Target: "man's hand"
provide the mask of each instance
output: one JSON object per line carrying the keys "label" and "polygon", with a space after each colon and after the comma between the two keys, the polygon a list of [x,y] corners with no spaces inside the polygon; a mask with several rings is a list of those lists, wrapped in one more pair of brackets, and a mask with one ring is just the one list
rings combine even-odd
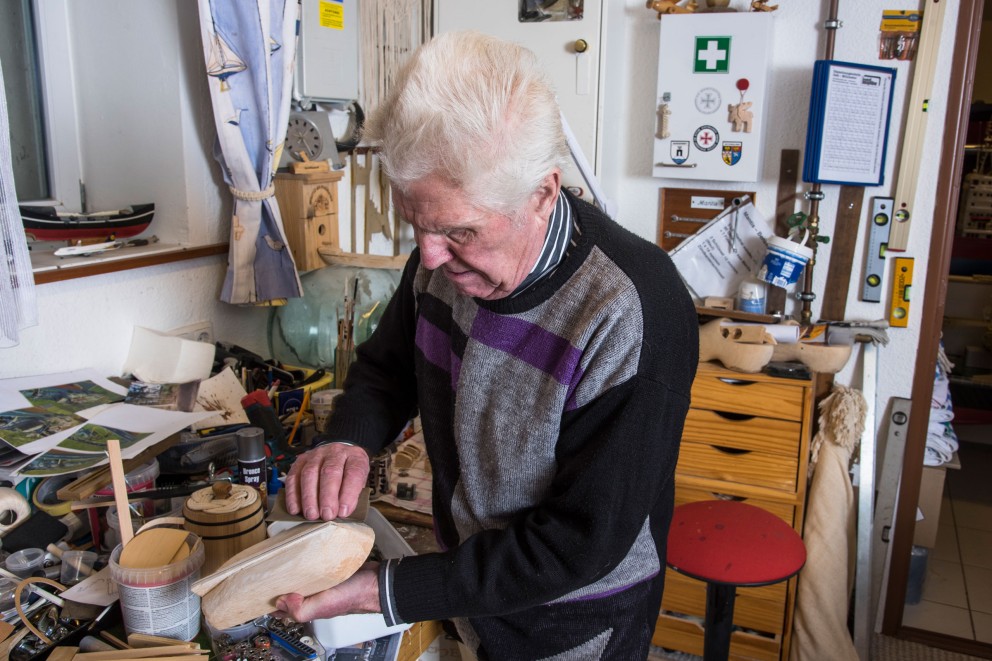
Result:
{"label": "man's hand", "polygon": [[276,600],[276,605],[279,610],[274,614],[278,617],[288,617],[297,622],[305,622],[315,619],[320,619],[355,613],[380,613],[378,582],[379,562],[367,562],[353,575],[339,585],[305,598],[301,594],[293,593],[281,596]]}
{"label": "man's hand", "polygon": [[308,520],[322,519],[328,521],[340,517],[346,517],[354,511],[360,493],[366,485],[370,466],[369,456],[362,448],[340,443],[331,443],[306,452],[297,458],[290,469],[285,482],[287,511],[292,515],[301,514]]}

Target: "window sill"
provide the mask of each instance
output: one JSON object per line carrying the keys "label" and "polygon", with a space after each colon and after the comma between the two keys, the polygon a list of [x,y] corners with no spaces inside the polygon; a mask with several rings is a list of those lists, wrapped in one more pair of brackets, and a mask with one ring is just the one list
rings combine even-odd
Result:
{"label": "window sill", "polygon": [[223,243],[194,247],[172,244],[155,243],[145,246],[133,246],[87,256],[59,258],[54,255],[54,250],[30,250],[35,282],[37,285],[174,262],[227,253],[229,244]]}

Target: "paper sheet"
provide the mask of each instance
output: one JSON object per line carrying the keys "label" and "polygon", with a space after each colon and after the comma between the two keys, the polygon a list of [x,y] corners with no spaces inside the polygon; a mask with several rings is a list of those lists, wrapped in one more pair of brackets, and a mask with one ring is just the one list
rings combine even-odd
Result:
{"label": "paper sheet", "polygon": [[[670,255],[691,294],[699,301],[708,296],[734,297],[742,280],[758,271],[767,251],[767,237],[774,234],[774,225],[759,213],[752,202],[747,201],[735,212],[721,214],[671,251]],[[731,236],[734,240],[731,250]]]}
{"label": "paper sheet", "polygon": [[146,328],[135,326],[128,355],[123,371],[146,383],[175,384],[210,378],[215,352],[214,344],[198,342],[172,336]]}
{"label": "paper sheet", "polygon": [[194,406],[194,411],[207,411],[215,414],[193,424],[192,429],[195,431],[212,427],[236,424],[248,424],[249,420],[240,399],[248,395],[231,368],[226,368],[216,375],[205,381],[201,381]]}

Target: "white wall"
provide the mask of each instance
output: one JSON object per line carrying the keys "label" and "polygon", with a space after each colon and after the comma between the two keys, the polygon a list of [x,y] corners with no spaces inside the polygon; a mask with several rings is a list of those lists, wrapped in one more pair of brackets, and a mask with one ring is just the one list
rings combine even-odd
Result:
{"label": "white wall", "polygon": [[[146,234],[156,234],[164,242],[196,246],[227,241],[231,200],[212,154],[215,132],[205,76],[196,3],[188,0],[160,0],[138,3],[123,0],[94,0],[68,4],[72,59],[79,112],[77,120],[82,143],[83,169],[91,210],[152,201],[156,204],[156,217]],[[20,346],[0,351],[0,378],[91,367],[109,376],[120,373],[135,325],[164,330],[212,319],[217,337],[266,352],[265,329],[269,309],[242,309],[217,302],[226,266],[226,257],[218,256],[37,286],[39,324],[22,332]]]}
{"label": "white wall", "polygon": [[[651,178],[651,171],[656,89],[659,43],[659,20],[640,0],[629,0],[607,4],[607,65],[605,75],[605,116],[622,120],[604,122],[602,176],[610,196],[620,204],[619,221],[645,238],[654,241],[657,234],[658,191],[661,186],[730,189],[740,185]],[[803,150],[813,61],[823,58],[825,39],[823,27],[829,0],[808,0],[801,2],[781,2],[775,14],[774,42],[767,123],[763,176],[755,186],[758,210],[770,217],[774,217],[780,151],[787,148]],[[884,186],[865,189],[861,228],[848,297],[847,319],[869,320],[887,318],[887,294],[879,305],[858,301],[867,237],[865,219],[873,196],[891,196],[900,154],[898,148],[904,124],[907,87],[914,72],[910,62],[878,61],[877,47],[881,5],[852,1],[840,2],[839,15],[844,27],[837,31],[834,59],[896,67],[897,71],[892,125]],[[934,182],[938,179],[948,73],[958,9],[957,3],[947,3],[928,128],[915,207],[915,219],[904,256],[915,258],[915,282],[921,286],[925,279],[930,238],[929,220],[933,211]],[[880,353],[878,406],[883,409],[891,397],[910,397],[923,301],[914,300],[908,329],[889,329],[890,343]],[[839,186],[825,185],[826,200],[820,204],[821,232],[832,236]],[[822,295],[830,259],[829,248],[820,250],[814,273],[814,290]],[[861,388],[861,361],[855,357],[838,376],[838,382]],[[892,0],[884,9],[918,9],[921,3],[911,0]],[[807,184],[798,189],[797,209],[809,211],[800,194],[810,188]],[[817,319],[821,301],[813,304],[813,320]],[[741,8],[750,2],[733,1],[731,7]],[[798,305],[790,311],[798,316]]]}
{"label": "white wall", "polygon": [[[217,302],[226,259],[218,257],[39,286],[40,325],[24,332],[20,347],[0,351],[0,376],[14,376],[90,366],[110,375],[120,372],[133,325],[165,330],[212,317],[217,337],[266,353],[266,310],[238,308]],[[146,178],[161,182],[181,181],[179,205],[201,236],[214,236],[227,227],[225,193],[217,185],[217,169],[210,156],[209,103],[204,104],[196,67],[202,67],[202,51],[182,51],[199,45],[194,3],[181,0],[130,3],[119,0],[91,0],[78,18],[81,27],[107,13],[128,11],[126,20],[114,18],[115,25],[153,34],[142,38],[154,44],[158,56],[143,64],[147,75],[157,75],[183,103],[145,104],[149,127],[154,129],[159,146],[170,152],[153,173],[145,172],[136,187]],[[605,114],[601,176],[609,194],[620,205],[619,221],[650,241],[656,237],[659,186],[686,187],[686,182],[650,177],[653,124],[658,50],[658,20],[641,0],[609,0],[606,10]],[[803,147],[812,63],[823,55],[824,39],[822,26],[828,0],[782,2],[776,14],[769,127],[762,180],[756,186],[758,207],[773,216],[780,149]],[[916,283],[923,283],[930,236],[926,219],[932,215],[934,185],[937,180],[946,83],[958,6],[948,3],[921,175],[914,223],[906,256],[916,257]],[[883,408],[890,397],[910,395],[921,308],[919,300],[912,307],[909,329],[890,329],[891,342],[881,353],[878,405]],[[837,33],[836,59],[875,64],[880,6],[850,1],[841,3],[842,29]],[[884,318],[884,304],[867,304],[857,301],[865,238],[863,226],[849,294],[848,319]],[[866,189],[865,210],[872,196],[891,194],[904,113],[895,112],[885,186]],[[824,186],[827,198],[820,208],[824,234],[832,234],[838,187]],[[902,109],[913,68],[907,63],[886,63],[897,68],[896,109]],[[83,99],[121,94],[115,82],[98,79],[82,87]],[[839,377],[840,382],[860,387],[860,363],[854,359]],[[822,291],[829,262],[829,251],[821,251],[813,287]],[[908,0],[890,0],[886,9],[916,9],[919,3]],[[99,98],[100,112],[112,116],[116,105]],[[707,187],[728,188],[733,185],[705,182]],[[132,202],[128,189],[120,195]],[[171,145],[183,152],[178,159]]]}

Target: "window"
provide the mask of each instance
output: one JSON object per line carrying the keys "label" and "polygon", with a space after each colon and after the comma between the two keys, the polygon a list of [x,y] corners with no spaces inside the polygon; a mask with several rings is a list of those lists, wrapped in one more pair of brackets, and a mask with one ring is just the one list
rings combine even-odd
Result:
{"label": "window", "polygon": [[69,51],[69,36],[66,0],[13,0],[5,4],[0,22],[0,65],[2,65],[10,126],[15,185],[20,202],[52,204],[73,211],[81,210],[81,173],[76,124],[76,103],[74,98]]}

